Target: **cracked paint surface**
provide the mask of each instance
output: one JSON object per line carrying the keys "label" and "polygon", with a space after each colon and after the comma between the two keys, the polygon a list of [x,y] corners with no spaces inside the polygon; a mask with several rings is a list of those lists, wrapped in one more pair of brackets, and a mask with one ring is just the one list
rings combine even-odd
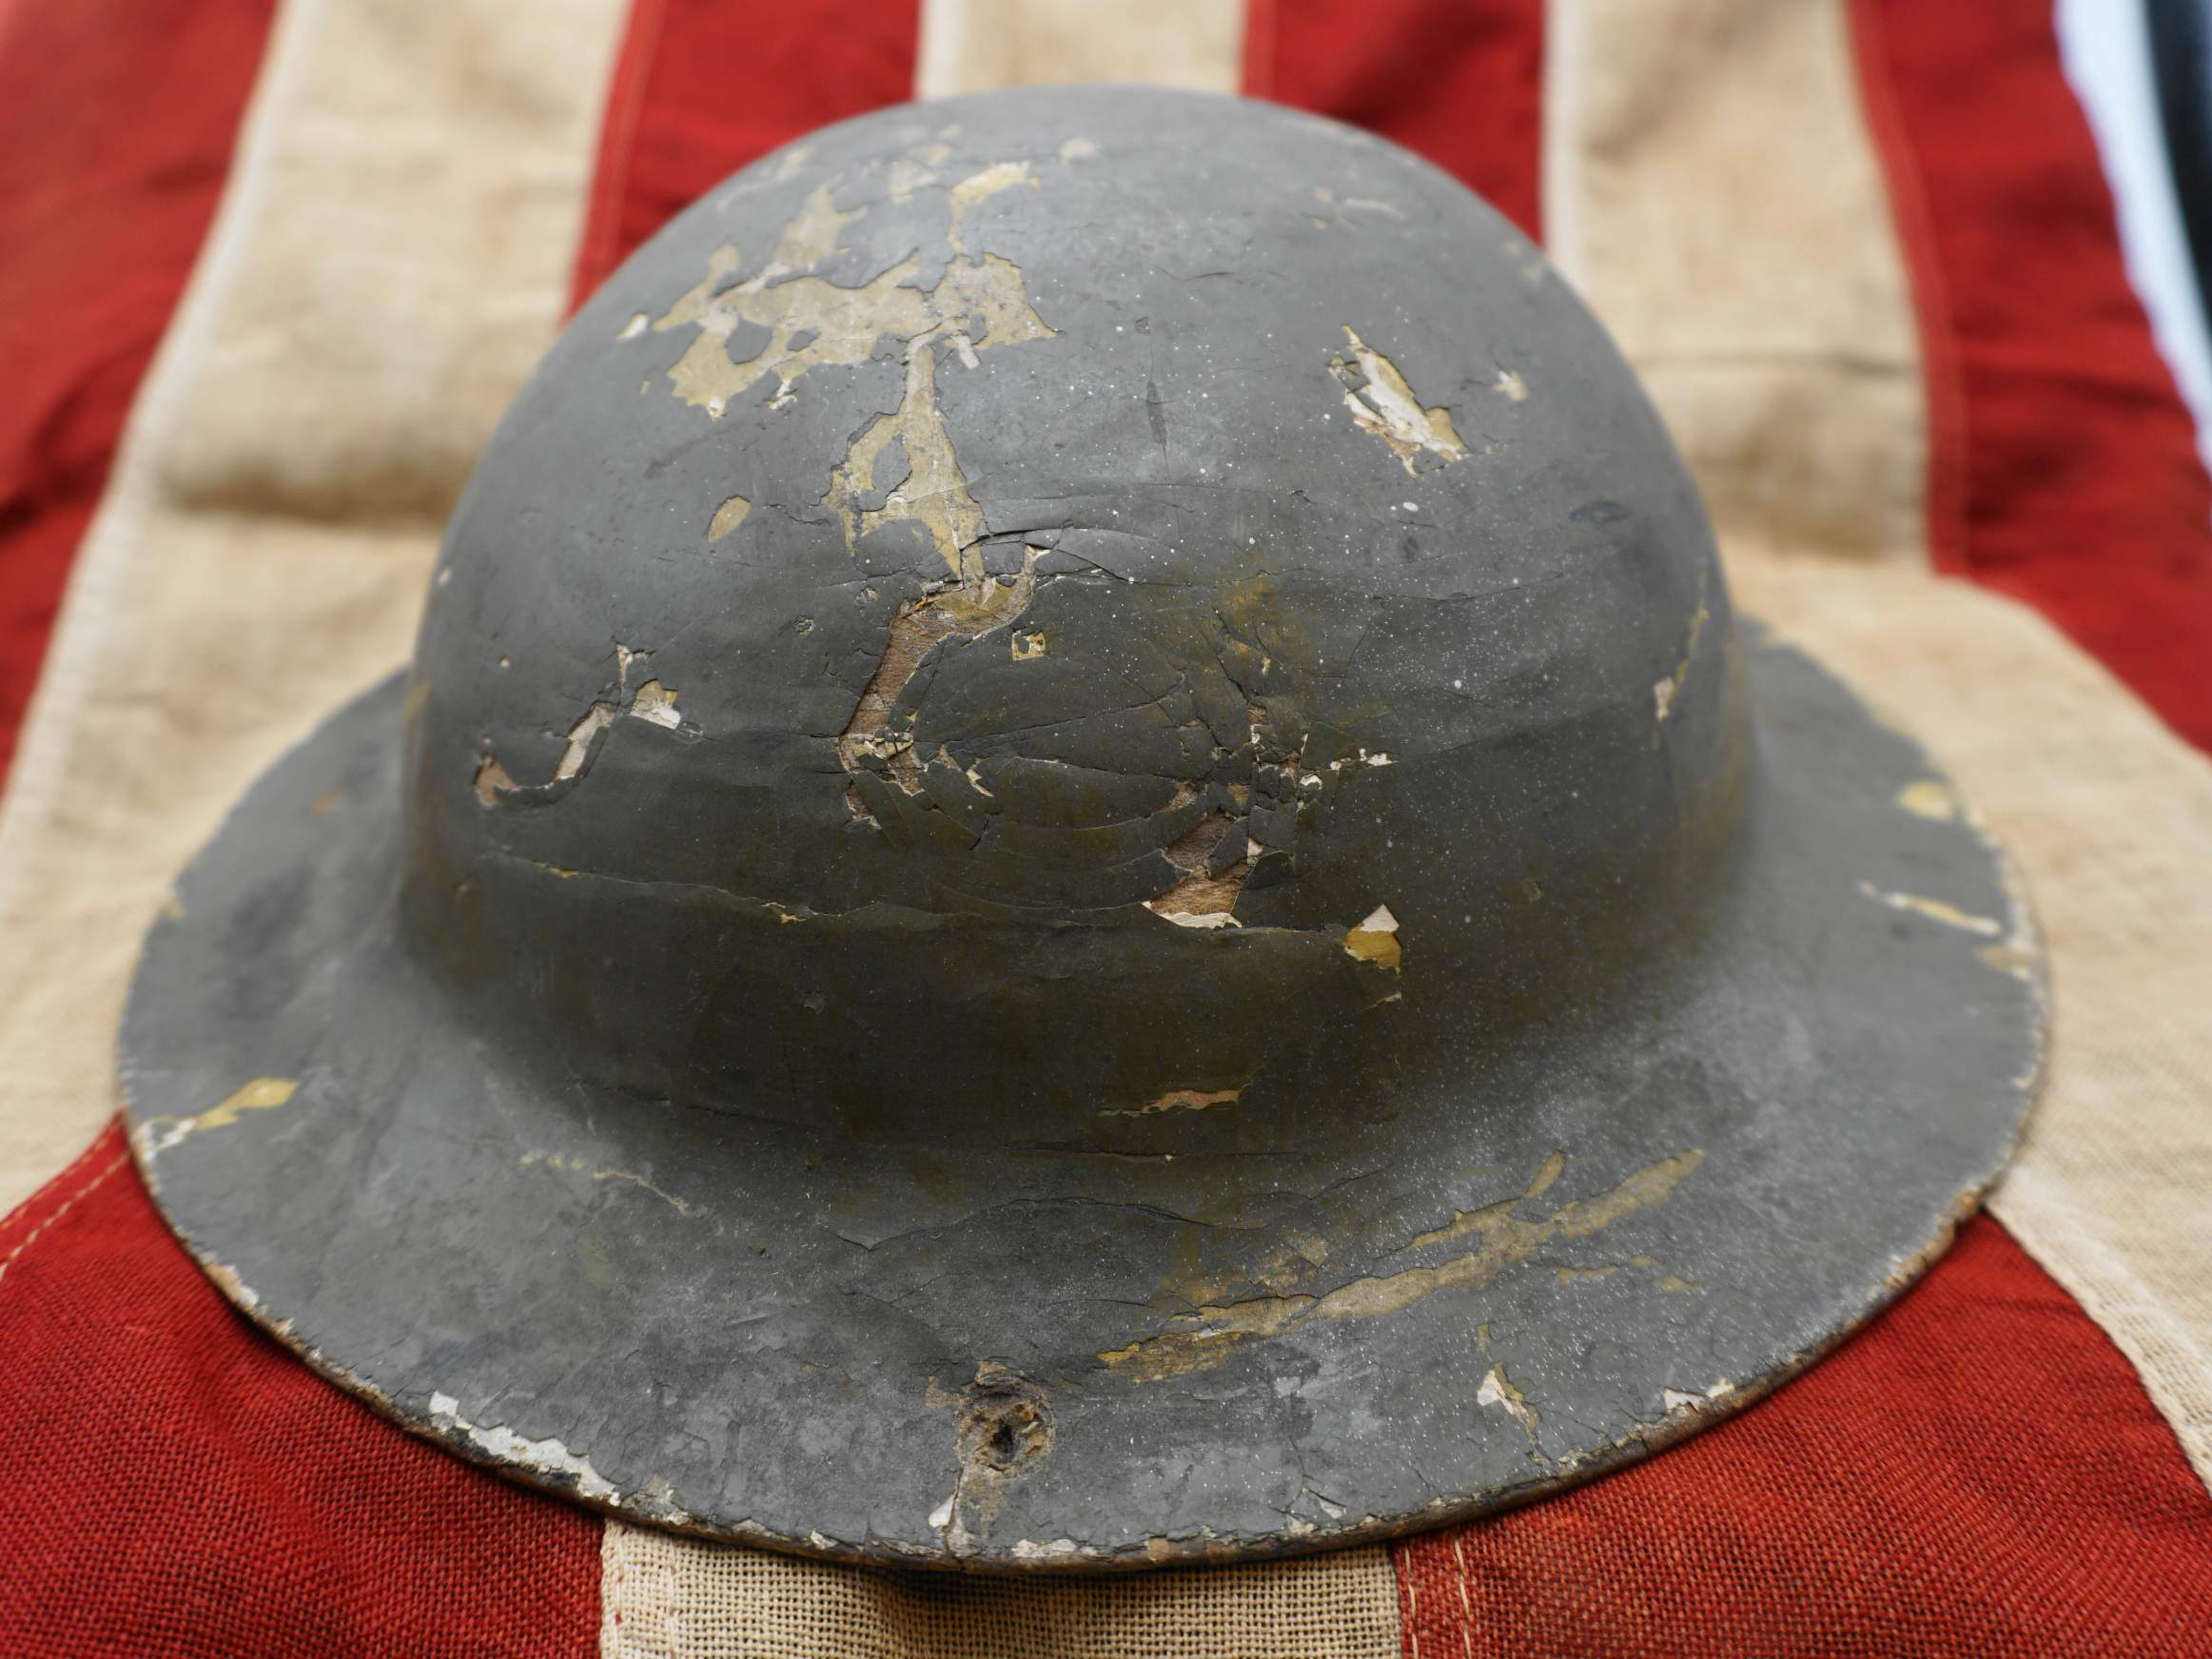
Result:
{"label": "cracked paint surface", "polygon": [[[652,654],[617,645],[617,682],[611,699],[596,701],[566,730],[564,748],[546,785],[536,786],[536,792],[583,776],[592,764],[604,734],[624,716],[673,732],[681,732],[685,725],[678,710],[676,690],[653,677],[643,680],[633,692],[628,683],[631,667]],[[480,755],[473,777],[473,791],[480,805],[492,809],[509,797],[535,790],[516,779],[499,760],[487,751]]]}
{"label": "cracked paint surface", "polygon": [[1523,1391],[1509,1378],[1502,1363],[1492,1366],[1484,1376],[1476,1395],[1477,1405],[1500,1410],[1522,1429],[1534,1447],[1537,1441],[1540,1419],[1537,1413],[1529,1403]]}
{"label": "cracked paint surface", "polygon": [[519,1161],[522,1168],[544,1167],[558,1171],[588,1174],[594,1182],[617,1182],[636,1188],[660,1200],[688,1220],[708,1214],[703,1207],[670,1193],[644,1176],[627,1169],[610,1166],[594,1166],[591,1161],[577,1157],[539,1150],[523,1153]]}
{"label": "cracked paint surface", "polygon": [[[919,599],[901,604],[891,625],[883,655],[837,742],[838,758],[849,773],[876,762],[909,794],[918,790],[921,769],[911,752],[912,739],[896,712],[899,696],[931,650],[949,638],[974,638],[1010,625],[1026,613],[1034,592],[1037,553],[1027,549],[1022,572],[1006,583],[980,576],[971,584],[931,586]],[[980,793],[987,793],[976,779],[969,779]]]}

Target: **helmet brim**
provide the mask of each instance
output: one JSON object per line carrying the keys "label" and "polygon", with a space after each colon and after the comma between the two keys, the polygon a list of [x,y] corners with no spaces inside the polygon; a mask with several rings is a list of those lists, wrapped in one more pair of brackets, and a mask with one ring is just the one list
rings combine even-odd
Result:
{"label": "helmet brim", "polygon": [[1543,1011],[1510,1035],[1454,1032],[1448,1010],[1428,1014],[1428,1049],[1386,1087],[1306,1079],[1016,1136],[940,1122],[862,1144],[830,1125],[621,1097],[493,1038],[410,952],[400,923],[401,684],[395,678],[346,708],[258,783],[186,874],[147,942],[120,1037],[123,1083],[139,1161],[170,1225],[235,1303],[320,1371],[400,1424],[515,1477],[636,1520],[822,1556],[902,1566],[1086,1570],[1280,1555],[1400,1533],[1530,1500],[1636,1457],[1738,1410],[1840,1342],[1934,1259],[2007,1158],[2039,1081],[2045,1018],[2041,953],[2009,868],[1922,751],[1803,654],[1747,628],[1746,663],[1757,734],[1740,864],[1705,935],[1605,1009]]}

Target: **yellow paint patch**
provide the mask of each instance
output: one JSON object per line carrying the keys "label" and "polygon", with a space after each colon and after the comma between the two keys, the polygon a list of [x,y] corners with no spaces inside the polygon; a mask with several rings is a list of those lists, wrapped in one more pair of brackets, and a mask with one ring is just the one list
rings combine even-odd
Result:
{"label": "yellow paint patch", "polygon": [[1153,1381],[1210,1369],[1244,1341],[1281,1335],[1313,1319],[1378,1318],[1402,1311],[1442,1289],[1479,1290],[1555,1241],[1589,1238],[1638,1212],[1662,1205],[1705,1159],[1702,1149],[1693,1148],[1635,1171],[1613,1189],[1566,1204],[1540,1220],[1524,1220],[1514,1213],[1518,1204],[1557,1179],[1556,1153],[1546,1159],[1521,1195],[1471,1212],[1456,1212],[1452,1221],[1417,1236],[1403,1250],[1473,1236],[1477,1248],[1436,1264],[1355,1279],[1321,1295],[1274,1296],[1199,1308],[1191,1319],[1195,1329],[1174,1331],[1099,1354],[1100,1362],[1139,1381]]}
{"label": "yellow paint patch", "polygon": [[707,536],[710,542],[718,542],[738,529],[750,514],[752,503],[743,496],[732,495],[717,507],[709,524]]}
{"label": "yellow paint patch", "polygon": [[[729,283],[743,263],[737,247],[725,245],[709,256],[707,275],[651,323],[655,332],[691,326],[696,335],[668,374],[675,397],[718,420],[733,401],[773,376],[771,408],[788,407],[805,372],[820,366],[854,366],[871,360],[885,336],[904,342],[905,385],[898,411],[875,419],[852,440],[822,500],[839,516],[849,547],[880,525],[904,521],[922,525],[953,578],[973,582],[978,576],[964,556],[984,532],[984,520],[959,464],[935,395],[941,344],[971,370],[984,351],[1052,336],[1029,302],[1020,270],[1008,260],[969,248],[965,219],[979,204],[1003,190],[1039,183],[1026,161],[986,166],[947,191],[949,261],[936,285],[927,292],[910,285],[922,264],[913,255],[858,286],[844,287],[807,272],[840,250],[838,238],[867,208],[836,209],[828,184],[818,187],[782,232],[768,265],[744,283]],[[891,179],[891,198],[903,201],[936,175],[910,160]],[[876,471],[895,444],[906,469],[880,507],[866,505],[876,496]],[[752,357],[733,362],[729,344],[740,328],[767,331],[767,340]],[[710,540],[734,530],[743,513],[733,497],[716,515]]]}
{"label": "yellow paint patch", "polygon": [[[969,577],[964,556],[985,534],[985,519],[956,459],[951,439],[935,399],[935,346],[923,342],[910,348],[906,367],[905,394],[895,414],[875,418],[851,445],[845,461],[835,468],[822,502],[836,512],[843,524],[848,547],[881,525],[902,521],[921,524],[954,579]],[[903,450],[907,471],[878,509],[861,505],[872,492],[876,464],[895,441]]]}
{"label": "yellow paint patch", "polygon": [[1942,779],[1927,778],[1909,784],[1897,795],[1896,804],[1907,812],[1932,821],[1952,821],[1960,815],[1960,803],[1950,786]]}
{"label": "yellow paint patch", "polygon": [[190,1121],[196,1128],[206,1129],[229,1126],[238,1122],[240,1112],[272,1109],[286,1104],[295,1095],[300,1085],[298,1080],[266,1077],[256,1079],[241,1087],[221,1103]]}
{"label": "yellow paint patch", "polygon": [[270,1110],[284,1105],[293,1099],[301,1085],[297,1080],[263,1076],[245,1083],[217,1104],[194,1116],[180,1119],[166,1115],[147,1119],[138,1131],[142,1153],[148,1158],[166,1150],[195,1132],[234,1126],[244,1112]]}
{"label": "yellow paint patch", "polygon": [[1330,358],[1331,374],[1346,388],[1342,399],[1357,426],[1378,438],[1400,460],[1409,475],[1417,474],[1416,458],[1425,453],[1445,465],[1464,459],[1467,453],[1445,406],[1423,406],[1392,360],[1366,344],[1349,325],[1343,328],[1352,355]]}
{"label": "yellow paint patch", "polygon": [[1380,906],[1366,919],[1344,934],[1342,944],[1344,951],[1355,959],[1395,973],[1401,970],[1402,948],[1398,937],[1399,924],[1387,906]]}
{"label": "yellow paint patch", "polygon": [[1967,912],[1944,901],[1904,892],[1880,889],[1863,881],[1858,888],[1862,895],[1893,909],[1910,913],[1962,930],[1988,937],[1999,937],[2004,931],[2003,925],[1995,919]]}
{"label": "yellow paint patch", "polygon": [[920,769],[910,752],[911,737],[904,728],[892,731],[891,714],[900,693],[931,648],[951,636],[974,637],[1017,620],[1033,597],[1038,549],[1028,548],[1022,572],[1010,582],[999,582],[979,575],[975,583],[939,588],[901,606],[892,622],[884,654],[836,746],[844,770],[856,772],[870,760],[888,763],[891,777],[910,793],[919,788]]}
{"label": "yellow paint patch", "polygon": [[1204,1091],[1185,1088],[1169,1091],[1140,1106],[1107,1109],[1101,1116],[1145,1116],[1180,1110],[1204,1110],[1214,1106],[1237,1103],[1243,1092],[1242,1086],[1217,1090]]}
{"label": "yellow paint patch", "polygon": [[[698,334],[666,375],[677,399],[718,419],[731,401],[772,375],[778,382],[771,406],[788,407],[801,376],[815,367],[856,365],[870,360],[882,334],[910,340],[933,325],[930,297],[905,284],[919,272],[919,262],[911,257],[859,286],[847,288],[809,275],[771,283],[773,263],[742,284],[723,288],[724,280],[740,265],[738,249],[725,245],[710,255],[707,276],[652,323],[656,333],[691,325]],[[744,324],[767,328],[771,337],[754,357],[733,362],[727,346],[731,337]]]}
{"label": "yellow paint patch", "polygon": [[1658,739],[1657,728],[1664,725],[1685,683],[1704,627],[1710,619],[1710,611],[1705,599],[1704,577],[1701,573],[1698,601],[1691,618],[1682,657],[1671,674],[1654,685],[1654,696],[1656,716],[1653,740],[1655,747]]}
{"label": "yellow paint patch", "polygon": [[1034,186],[1039,182],[1027,162],[1010,161],[995,164],[959,182],[948,192],[950,213],[949,238],[954,247],[963,249],[963,221],[980,203],[1005,190],[1024,185]]}
{"label": "yellow paint patch", "polygon": [[656,679],[649,679],[639,686],[634,696],[628,712],[631,716],[669,730],[680,729],[681,719],[677,708],[677,693],[674,687],[665,687]]}
{"label": "yellow paint patch", "polygon": [[1519,1425],[1532,1443],[1536,1442],[1539,1420],[1537,1414],[1528,1403],[1524,1393],[1508,1378],[1502,1365],[1494,1365],[1482,1379],[1477,1394],[1477,1405],[1500,1409]]}
{"label": "yellow paint patch", "polygon": [[473,789],[479,803],[487,808],[497,805],[500,795],[519,787],[515,779],[496,758],[485,756],[480,759],[474,776]]}

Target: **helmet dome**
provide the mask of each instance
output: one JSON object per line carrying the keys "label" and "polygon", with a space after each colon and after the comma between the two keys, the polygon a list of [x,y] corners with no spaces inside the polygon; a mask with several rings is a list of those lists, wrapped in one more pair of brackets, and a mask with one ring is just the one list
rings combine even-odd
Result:
{"label": "helmet dome", "polygon": [[1687,934],[1732,837],[1746,748],[1728,600],[1694,488],[1634,377],[1602,331],[1513,227],[1446,177],[1353,131],[1261,105],[1121,90],[1108,109],[1045,93],[972,104],[951,124],[910,108],[834,127],[706,198],[643,247],[583,310],[504,421],[451,526],[419,647],[406,771],[408,918],[426,955],[586,1076],[645,1094],[738,1109],[852,1114],[885,1126],[991,1100],[1078,1117],[1243,1090],[1266,1068],[1376,1064],[1405,1003],[1508,1026],[1599,997]]}

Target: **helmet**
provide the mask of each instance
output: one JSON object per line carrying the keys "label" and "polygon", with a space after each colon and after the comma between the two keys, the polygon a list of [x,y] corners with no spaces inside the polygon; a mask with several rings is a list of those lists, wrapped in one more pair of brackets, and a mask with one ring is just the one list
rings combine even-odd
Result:
{"label": "helmet", "polygon": [[188,873],[148,943],[121,1043],[137,1150],[168,1217],[234,1298],[331,1376],[470,1457],[643,1520],[835,1556],[990,1569],[1235,1558],[1374,1536],[1529,1497],[1701,1425],[1804,1365],[1909,1279],[2001,1163],[2033,1088],[2041,1004],[2026,915],[1996,852],[1923,754],[1803,654],[1737,623],[1695,489],[1630,368],[1540,254],[1465,189],[1384,142],[1260,104],[1158,90],[1051,88],[884,111],[828,129],[734,177],[662,230],[586,304],[502,422],[448,529],[411,671],[343,711],[260,783]]}

